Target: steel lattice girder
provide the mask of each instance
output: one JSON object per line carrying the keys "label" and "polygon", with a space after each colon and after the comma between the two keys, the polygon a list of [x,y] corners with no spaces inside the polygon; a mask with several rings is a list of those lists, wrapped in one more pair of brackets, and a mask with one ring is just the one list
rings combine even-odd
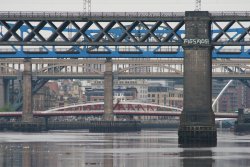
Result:
{"label": "steel lattice girder", "polygon": [[[39,22],[35,22],[37,26],[32,25],[33,22],[25,20],[25,21],[22,20],[14,22],[15,23],[11,22],[0,20],[0,24],[7,30],[5,32],[1,32],[0,43],[2,45],[11,45],[34,46],[162,46],[180,46],[184,40],[176,32],[184,25],[184,21],[180,21],[177,26],[172,28],[165,20],[160,21],[150,22],[153,26],[149,28],[149,26],[144,21],[123,22],[112,20],[108,22],[92,21],[80,22],[81,26],[75,21],[65,21],[61,22],[45,20]],[[77,30],[76,34],[72,37],[66,37],[63,32],[67,31],[68,27],[71,24]],[[169,32],[165,31],[166,37],[162,39],[161,35],[153,32],[160,27],[169,30]],[[145,33],[141,32],[141,38],[137,37],[135,33],[130,32],[134,30],[138,30],[142,25],[147,31]],[[46,24],[50,27],[52,34],[48,35],[48,34],[41,35],[40,31],[45,27]],[[18,32],[22,26],[26,26],[27,30],[26,32],[28,35],[24,37],[20,34]],[[119,28],[122,33],[113,36],[110,30],[113,28]],[[94,35],[85,34],[87,30],[92,31],[94,26],[99,32]],[[128,24],[125,27],[124,23]],[[10,22],[13,25],[9,25]],[[108,24],[104,26],[102,24]]]}
{"label": "steel lattice girder", "polygon": [[[34,57],[89,57],[87,58],[96,57],[161,57],[183,57],[183,51],[182,47],[185,36],[185,17],[183,13],[112,13],[93,13],[92,16],[84,16],[79,13],[20,13],[0,12],[0,57],[17,57],[21,58]],[[211,20],[212,29],[211,36],[211,44],[216,47],[213,52],[213,58],[250,58],[249,54],[250,36],[250,13],[218,13],[211,13]],[[234,45],[234,49],[230,48]]]}

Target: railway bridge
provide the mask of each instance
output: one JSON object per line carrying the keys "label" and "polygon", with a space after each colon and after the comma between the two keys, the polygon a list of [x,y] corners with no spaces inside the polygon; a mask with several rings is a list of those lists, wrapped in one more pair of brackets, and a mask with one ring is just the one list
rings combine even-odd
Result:
{"label": "railway bridge", "polygon": [[105,92],[104,109],[104,119],[113,121],[113,100],[112,96],[113,78],[113,63],[112,58],[165,58],[174,57],[179,58],[184,56],[184,107],[181,116],[179,131],[179,142],[182,143],[188,141],[208,141],[216,144],[215,116],[211,107],[212,56],[217,59],[220,52],[220,58],[225,58],[229,56],[241,58],[243,54],[248,56],[248,48],[250,44],[249,35],[249,28],[250,14],[247,12],[210,13],[206,11],[188,11],[183,13],[90,13],[87,16],[85,13],[29,12],[0,12],[0,22],[2,29],[0,35],[1,57],[6,58],[12,58],[16,57],[25,58],[23,75],[23,110],[22,117],[24,122],[32,121],[33,117],[32,108],[32,69],[30,58],[77,58],[81,57],[88,58],[106,58],[105,64],[104,81]]}

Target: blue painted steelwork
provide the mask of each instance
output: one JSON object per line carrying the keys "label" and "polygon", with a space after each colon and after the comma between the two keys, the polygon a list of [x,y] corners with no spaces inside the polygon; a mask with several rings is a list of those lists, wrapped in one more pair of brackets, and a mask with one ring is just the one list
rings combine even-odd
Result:
{"label": "blue painted steelwork", "polygon": [[[122,48],[123,50],[121,52],[119,46],[115,46],[91,47],[81,46],[83,47],[75,46],[71,47],[63,51],[56,47],[51,47],[41,46],[39,51],[25,51],[25,47],[21,46],[12,46],[12,49],[5,52],[0,52],[0,58],[102,58],[106,57],[119,58],[183,58],[184,56],[183,50],[181,46],[157,46],[153,47],[147,46],[144,47],[140,46],[131,46],[126,49]],[[214,49],[212,53],[212,58],[250,58],[250,49],[246,49],[243,45],[238,51],[227,52],[224,48],[224,46],[219,46]],[[229,33],[236,33],[229,41],[234,39],[246,30],[242,28],[232,28],[226,31]],[[135,36],[145,35],[149,31],[143,27],[139,30],[132,30],[131,33]],[[163,34],[170,33],[171,31],[165,27],[161,27],[154,31],[154,33],[160,35],[158,36],[163,36]],[[120,35],[124,31],[120,28],[113,28],[108,32],[115,37]],[[94,39],[96,34],[100,33],[100,30],[92,29],[85,32],[90,38]],[[21,36],[29,31],[29,29],[26,25],[22,25],[19,30],[21,31]],[[63,29],[63,32],[74,33],[78,31],[74,28]],[[185,29],[181,29],[176,32],[179,36],[185,36]],[[43,27],[42,31],[43,30],[51,32],[55,30],[51,27]],[[221,32],[222,31],[216,29],[211,32],[212,36]],[[0,35],[3,36],[2,32],[0,30]],[[15,24],[10,24],[8,25],[12,26]],[[167,51],[159,51],[162,49]],[[72,52],[68,52],[68,50],[72,50]],[[92,51],[89,50],[92,49]]]}
{"label": "blue painted steelwork", "polygon": [[[101,58],[105,57],[118,58],[183,58],[184,56],[183,50],[176,53],[168,54],[155,54],[152,52],[148,51],[144,51],[140,54],[132,53],[134,54],[120,54],[119,52],[115,51],[114,51],[110,53],[101,53],[103,54],[97,53],[87,53],[85,49],[79,53],[73,54],[58,54],[52,51],[42,54],[41,53],[37,54],[35,53],[31,54],[27,54],[21,51],[17,51],[16,53],[5,55],[0,54],[0,58],[48,58]],[[249,52],[242,52],[238,54],[227,54],[212,52],[213,59],[220,58],[250,58],[250,56]]]}

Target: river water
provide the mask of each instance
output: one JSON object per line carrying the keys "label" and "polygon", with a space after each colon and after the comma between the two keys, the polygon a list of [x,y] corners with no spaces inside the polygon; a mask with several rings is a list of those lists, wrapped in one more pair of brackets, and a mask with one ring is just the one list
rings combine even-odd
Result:
{"label": "river water", "polygon": [[216,147],[179,148],[178,141],[177,131],[159,130],[144,130],[138,133],[112,133],[108,134],[98,133],[88,133],[88,131],[52,131],[44,133],[30,133],[2,132],[0,135],[0,167],[197,167],[246,167],[250,166],[250,135],[243,135],[239,136],[229,131],[218,131],[218,142]]}

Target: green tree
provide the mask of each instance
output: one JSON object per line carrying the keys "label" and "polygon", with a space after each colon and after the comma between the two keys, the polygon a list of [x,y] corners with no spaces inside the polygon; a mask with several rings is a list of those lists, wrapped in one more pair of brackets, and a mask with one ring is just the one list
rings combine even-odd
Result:
{"label": "green tree", "polygon": [[13,107],[9,104],[7,104],[2,107],[0,107],[0,112],[7,112],[14,111]]}

